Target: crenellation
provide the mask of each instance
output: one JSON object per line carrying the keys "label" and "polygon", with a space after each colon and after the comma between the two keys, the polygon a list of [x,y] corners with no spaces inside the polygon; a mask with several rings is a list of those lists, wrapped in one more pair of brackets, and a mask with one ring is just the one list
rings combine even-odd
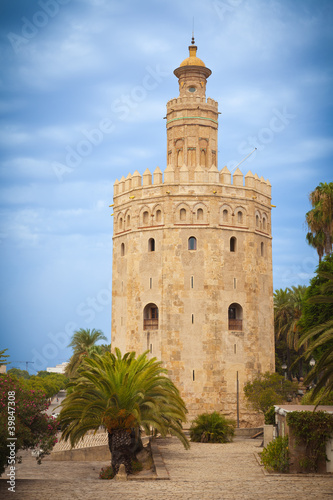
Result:
{"label": "crenellation", "polygon": [[222,184],[231,185],[231,174],[227,167],[225,166],[221,171],[220,173],[221,181]]}
{"label": "crenellation", "polygon": [[145,186],[150,186],[152,183],[152,175],[149,169],[147,168],[143,174],[142,179],[142,185]]}
{"label": "crenellation", "polygon": [[164,183],[163,182],[163,174],[159,167],[156,167],[156,168],[153,174],[153,184],[155,185]]}
{"label": "crenellation", "polygon": [[233,185],[236,186],[243,186],[243,175],[241,171],[237,168],[234,173],[233,176]]}
{"label": "crenellation", "polygon": [[125,182],[124,191],[128,191],[131,190],[132,184],[132,175],[129,173],[125,180]]}

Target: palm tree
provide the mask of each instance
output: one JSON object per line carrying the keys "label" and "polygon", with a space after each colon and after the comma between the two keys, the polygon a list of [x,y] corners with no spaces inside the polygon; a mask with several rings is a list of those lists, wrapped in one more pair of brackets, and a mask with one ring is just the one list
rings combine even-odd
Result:
{"label": "palm tree", "polygon": [[[300,345],[304,345],[309,342],[310,343],[305,352],[305,358],[308,359],[317,355],[317,362],[307,376],[304,382],[310,383],[317,378],[317,383],[312,394],[312,400],[316,399],[322,389],[324,390],[320,395],[317,406],[321,400],[333,390],[333,317],[322,323],[311,328],[302,335]],[[322,272],[318,272],[319,276],[327,280],[321,286],[321,294],[320,294],[309,299],[309,302],[316,304],[333,304],[333,273]]]}
{"label": "palm tree", "polygon": [[75,377],[78,369],[84,357],[93,355],[95,353],[101,353],[101,349],[98,349],[102,346],[96,346],[96,342],[100,340],[107,340],[107,339],[101,330],[89,329],[82,329],[82,328],[74,332],[71,343],[67,346],[73,348],[73,353],[65,370],[65,375],[70,378]]}
{"label": "palm tree", "polygon": [[73,388],[72,392],[68,394],[63,403],[60,418],[63,428],[62,439],[69,440],[73,447],[89,430],[96,430],[102,425],[108,430],[109,446],[112,456],[112,466],[114,474],[118,472],[120,464],[124,462],[127,473],[131,473],[131,462],[135,457],[135,432],[137,436],[141,427],[148,435],[152,428],[163,436],[169,433],[175,435],[183,444],[185,448],[189,448],[189,443],[182,430],[182,422],[186,421],[187,410],[178,390],[170,379],[166,376],[167,372],[155,358],[148,359],[146,352],[135,358],[135,352],[126,353],[122,358],[120,350],[116,348],[115,355],[109,352],[101,356],[97,355],[93,358],[85,358],[83,365],[79,370],[79,378],[70,384]]}
{"label": "palm tree", "polygon": [[310,201],[313,207],[306,215],[306,220],[309,231],[306,236],[308,243],[312,246],[316,248],[319,256],[319,261],[320,263],[324,254],[328,255],[332,252],[333,236],[333,182],[329,183],[320,183],[309,196]]}
{"label": "palm tree", "polygon": [[[274,292],[274,322],[276,339],[284,338],[286,342],[286,359],[288,370],[288,376],[290,376],[289,370],[290,370],[291,361],[290,350],[300,351],[298,345],[300,329],[299,322],[302,311],[302,306],[306,289],[306,286],[298,285],[300,286],[293,286],[284,290],[280,289]],[[299,373],[301,377],[302,374],[302,358],[300,358]]]}

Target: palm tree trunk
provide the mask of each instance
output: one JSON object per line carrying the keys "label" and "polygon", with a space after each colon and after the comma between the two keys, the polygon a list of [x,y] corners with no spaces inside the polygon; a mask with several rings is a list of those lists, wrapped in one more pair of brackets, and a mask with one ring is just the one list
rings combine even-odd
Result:
{"label": "palm tree trunk", "polygon": [[111,463],[114,475],[118,473],[121,463],[124,463],[127,475],[132,473],[132,462],[133,454],[131,448],[131,438],[130,433],[123,429],[116,429],[111,432],[113,433],[108,432],[108,443],[110,451],[112,456]]}

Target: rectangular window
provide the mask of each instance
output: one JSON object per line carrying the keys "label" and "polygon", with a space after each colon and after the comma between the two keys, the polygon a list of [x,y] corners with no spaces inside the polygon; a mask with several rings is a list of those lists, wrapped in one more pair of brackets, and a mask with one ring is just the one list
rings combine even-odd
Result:
{"label": "rectangular window", "polygon": [[194,286],[194,276],[191,276],[191,287],[193,290]]}
{"label": "rectangular window", "polygon": [[236,354],[236,344],[234,344],[234,354]]}
{"label": "rectangular window", "polygon": [[233,286],[235,290],[236,288],[236,278],[234,278],[233,282]]}
{"label": "rectangular window", "polygon": [[150,282],[149,283],[150,289],[152,289],[152,278],[150,278]]}
{"label": "rectangular window", "polygon": [[194,315],[193,313],[191,318],[192,324],[194,324]]}
{"label": "rectangular window", "polygon": [[195,372],[193,369],[193,375],[192,373],[193,380],[194,382],[195,378]]}

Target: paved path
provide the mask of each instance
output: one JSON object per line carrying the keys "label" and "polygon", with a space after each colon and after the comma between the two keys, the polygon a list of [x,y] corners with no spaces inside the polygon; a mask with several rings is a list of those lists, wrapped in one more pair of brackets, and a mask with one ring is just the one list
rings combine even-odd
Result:
{"label": "paved path", "polygon": [[158,439],[160,450],[170,476],[170,481],[141,481],[137,480],[124,482],[98,480],[98,474],[101,467],[108,464],[97,462],[56,462],[46,461],[40,466],[36,465],[27,453],[27,458],[18,468],[17,474],[18,480],[15,494],[6,492],[6,482],[1,480],[0,499],[15,498],[25,500],[89,500],[93,499],[104,500],[253,500],[303,500],[309,498],[316,500],[327,500],[333,498],[333,476],[319,477],[311,476],[265,475],[256,460],[255,453],[259,451],[260,440],[245,440],[227,444],[204,444],[192,443],[189,452],[174,438]]}

